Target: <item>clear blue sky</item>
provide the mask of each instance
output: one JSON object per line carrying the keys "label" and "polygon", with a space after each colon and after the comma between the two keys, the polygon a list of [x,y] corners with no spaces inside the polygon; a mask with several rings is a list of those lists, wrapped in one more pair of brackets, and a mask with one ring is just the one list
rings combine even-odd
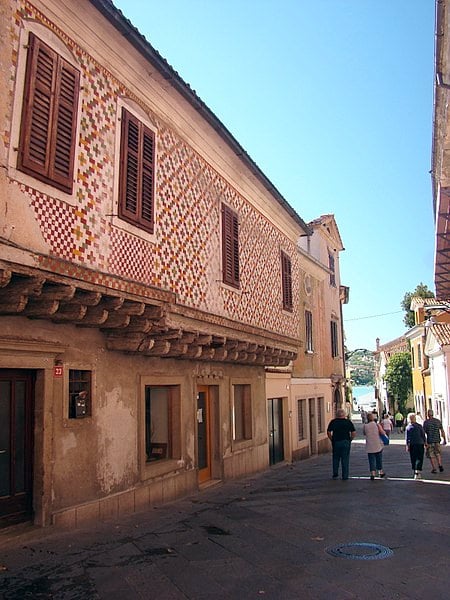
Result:
{"label": "clear blue sky", "polygon": [[405,333],[401,303],[405,292],[413,291],[421,281],[434,291],[434,224],[430,176],[433,105],[434,0],[163,0],[115,0],[115,4],[212,110],[305,221],[333,212],[345,247],[340,259],[342,284],[350,287],[350,303],[344,307],[344,324],[348,349],[365,348],[374,349],[377,336],[383,344]]}

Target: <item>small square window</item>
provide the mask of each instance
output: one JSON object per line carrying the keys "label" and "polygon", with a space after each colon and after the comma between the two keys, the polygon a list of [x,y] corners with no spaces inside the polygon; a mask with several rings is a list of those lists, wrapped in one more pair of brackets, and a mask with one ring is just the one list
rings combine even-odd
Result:
{"label": "small square window", "polygon": [[83,370],[69,370],[69,419],[75,419],[84,418],[91,415],[92,401],[92,377],[91,371]]}

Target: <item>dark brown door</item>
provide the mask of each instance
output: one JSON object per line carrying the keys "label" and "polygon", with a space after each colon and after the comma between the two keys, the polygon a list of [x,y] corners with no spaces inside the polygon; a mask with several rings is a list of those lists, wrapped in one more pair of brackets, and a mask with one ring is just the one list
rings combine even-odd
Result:
{"label": "dark brown door", "polygon": [[25,370],[0,370],[0,527],[13,523],[29,519],[32,512],[32,460],[33,438],[33,373]]}
{"label": "dark brown door", "polygon": [[284,460],[283,424],[282,398],[275,398],[271,399],[268,399],[268,422],[269,444],[269,461],[270,465],[275,464]]}
{"label": "dark brown door", "polygon": [[210,415],[211,417],[209,388],[206,386],[199,386],[197,400],[197,436],[198,458],[198,470],[199,468],[198,479],[199,483],[207,481],[211,479],[211,432]]}

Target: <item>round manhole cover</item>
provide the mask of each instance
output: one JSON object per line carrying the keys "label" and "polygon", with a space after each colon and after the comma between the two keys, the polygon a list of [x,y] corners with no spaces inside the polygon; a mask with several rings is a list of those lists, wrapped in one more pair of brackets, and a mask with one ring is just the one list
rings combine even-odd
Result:
{"label": "round manhole cover", "polygon": [[372,543],[354,542],[353,543],[343,544],[328,548],[326,550],[330,555],[338,557],[356,560],[375,560],[387,558],[391,556],[393,552],[390,548],[377,544]]}

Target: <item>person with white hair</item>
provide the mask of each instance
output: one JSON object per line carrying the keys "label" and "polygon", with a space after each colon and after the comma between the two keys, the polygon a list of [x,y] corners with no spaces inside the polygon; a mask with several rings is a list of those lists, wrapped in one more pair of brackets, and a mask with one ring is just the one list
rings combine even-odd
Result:
{"label": "person with white hair", "polygon": [[414,479],[418,480],[422,478],[421,474],[423,465],[424,451],[426,444],[427,446],[425,433],[422,425],[416,422],[416,414],[412,412],[408,414],[408,419],[409,423],[406,428],[406,450],[409,452],[410,456],[411,465],[414,472]]}

